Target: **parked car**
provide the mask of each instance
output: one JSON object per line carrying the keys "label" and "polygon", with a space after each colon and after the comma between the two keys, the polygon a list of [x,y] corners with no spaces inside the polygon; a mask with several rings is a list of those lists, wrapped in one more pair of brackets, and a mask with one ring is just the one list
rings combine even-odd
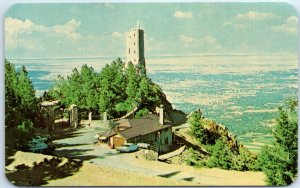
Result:
{"label": "parked car", "polygon": [[139,148],[148,149],[150,146],[150,144],[146,143],[137,143],[137,145]]}
{"label": "parked car", "polygon": [[28,142],[30,143],[28,144],[30,148],[29,149],[30,151],[35,152],[41,152],[47,149],[48,147],[48,145],[44,142],[39,140],[33,139],[33,140]]}
{"label": "parked car", "polygon": [[122,145],[121,146],[116,148],[117,151],[122,152],[131,152],[136,151],[138,150],[138,146],[135,144],[131,143],[127,143]]}
{"label": "parked car", "polygon": [[55,149],[50,137],[46,137],[38,136],[32,139],[32,140],[28,142],[29,150],[32,152],[43,153],[47,154],[51,154],[54,150]]}

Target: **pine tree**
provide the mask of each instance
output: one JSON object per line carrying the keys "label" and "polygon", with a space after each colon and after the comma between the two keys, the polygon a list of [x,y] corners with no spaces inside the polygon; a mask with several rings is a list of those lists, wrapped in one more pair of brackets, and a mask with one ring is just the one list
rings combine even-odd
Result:
{"label": "pine tree", "polygon": [[127,103],[129,106],[128,112],[129,111],[139,104],[141,102],[139,97],[139,83],[140,79],[136,69],[132,63],[128,63],[128,66],[126,70],[126,74],[128,79],[128,85],[127,83],[126,93],[128,98],[127,99]]}
{"label": "pine tree", "polygon": [[5,61],[5,124],[6,140],[5,145],[7,146],[6,149],[14,149],[12,148],[24,149],[28,140],[30,140],[34,136],[33,127],[32,121],[35,119],[37,111],[37,100],[34,93],[35,93],[34,89],[28,76],[28,72],[26,70],[24,66],[17,72],[13,64],[6,60]]}
{"label": "pine tree", "polygon": [[197,139],[200,143],[205,144],[207,139],[207,135],[205,131],[205,129],[202,123],[202,113],[199,109],[198,111],[194,111],[189,117],[188,119],[188,123],[191,125],[190,128],[190,132],[193,137]]}
{"label": "pine tree", "polygon": [[19,102],[19,98],[16,92],[17,82],[17,74],[14,65],[5,59],[5,121],[6,127],[11,127],[17,124],[18,124],[18,120],[17,113]]}
{"label": "pine tree", "polygon": [[37,100],[35,96],[35,91],[33,87],[32,83],[28,75],[28,73],[25,67],[23,65],[21,69],[17,74],[17,80],[16,93],[19,97],[20,103],[20,109],[24,114],[27,118],[33,119],[37,112]]}
{"label": "pine tree", "polygon": [[207,165],[209,166],[207,167],[218,167],[224,169],[231,169],[232,167],[232,162],[233,154],[228,146],[223,140],[219,139],[218,139],[215,144],[210,147],[211,156],[208,161]]}
{"label": "pine tree", "polygon": [[258,164],[266,175],[267,177],[267,183],[270,185],[288,185],[292,183],[296,179],[297,175],[297,128],[297,108],[298,101],[289,99],[283,107],[279,107],[279,114],[277,118],[277,123],[275,127],[274,133],[275,141],[273,146],[263,148],[261,153],[258,159]]}

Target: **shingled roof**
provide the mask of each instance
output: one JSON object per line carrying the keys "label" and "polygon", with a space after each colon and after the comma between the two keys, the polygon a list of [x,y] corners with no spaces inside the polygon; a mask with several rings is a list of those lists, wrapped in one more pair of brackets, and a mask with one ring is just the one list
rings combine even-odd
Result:
{"label": "shingled roof", "polygon": [[111,129],[106,131],[105,131],[98,134],[100,136],[98,137],[103,137],[108,138],[117,134],[118,133],[114,130],[116,129]]}
{"label": "shingled roof", "polygon": [[161,130],[165,129],[172,126],[173,125],[169,122],[168,122],[163,125],[162,126],[159,122],[159,116],[158,116],[154,114],[150,114],[150,115],[140,118],[136,119],[127,119],[128,124],[132,127],[118,132],[119,134],[120,135],[126,139],[134,138],[135,137],[149,134],[150,133],[157,132]]}

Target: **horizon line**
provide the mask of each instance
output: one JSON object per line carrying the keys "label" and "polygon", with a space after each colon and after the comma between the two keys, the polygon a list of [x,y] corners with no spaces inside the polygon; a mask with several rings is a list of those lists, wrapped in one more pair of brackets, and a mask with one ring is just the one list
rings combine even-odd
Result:
{"label": "horizon line", "polygon": [[[158,55],[150,55],[146,57],[148,57],[152,58],[159,57],[192,57],[211,56],[267,56],[286,55],[300,55],[297,53],[272,53],[268,54],[188,54],[180,55],[176,54]],[[81,57],[72,56],[68,57],[44,57],[46,58],[41,57],[37,57],[29,58],[25,57],[23,58],[5,57],[5,59],[12,60],[55,60],[74,59],[103,59],[110,58],[114,59],[119,58],[124,59],[127,57],[123,56],[91,56],[87,57],[85,56]]]}

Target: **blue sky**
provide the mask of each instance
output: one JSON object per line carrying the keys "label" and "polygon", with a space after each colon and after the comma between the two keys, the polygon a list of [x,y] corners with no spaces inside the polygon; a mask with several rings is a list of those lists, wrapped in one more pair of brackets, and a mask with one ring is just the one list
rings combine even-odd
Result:
{"label": "blue sky", "polygon": [[173,55],[225,54],[296,54],[298,49],[298,16],[296,10],[288,4],[282,3],[150,3],[135,3],[107,4],[17,4],[10,8],[5,17],[5,58],[44,58],[67,57],[91,57],[108,56],[112,57],[125,56],[125,34],[139,22],[145,31],[145,42],[146,56]]}

